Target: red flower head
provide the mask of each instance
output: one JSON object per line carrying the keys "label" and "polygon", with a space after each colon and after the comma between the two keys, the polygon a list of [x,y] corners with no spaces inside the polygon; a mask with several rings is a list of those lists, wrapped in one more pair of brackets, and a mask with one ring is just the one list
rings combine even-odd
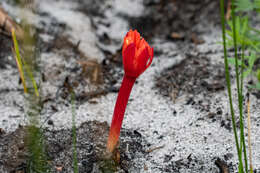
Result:
{"label": "red flower head", "polygon": [[125,75],[130,77],[134,77],[136,78],[141,74],[151,65],[153,58],[154,55],[153,50],[143,38],[141,38],[139,33],[135,30],[134,31],[130,30],[127,34],[124,39],[123,48],[122,52]]}

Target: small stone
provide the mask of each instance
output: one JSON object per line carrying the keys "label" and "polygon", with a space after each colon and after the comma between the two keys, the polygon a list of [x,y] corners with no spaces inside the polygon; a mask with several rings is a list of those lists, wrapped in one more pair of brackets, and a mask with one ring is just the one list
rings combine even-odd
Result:
{"label": "small stone", "polygon": [[48,125],[54,125],[54,122],[52,120],[48,120],[47,124],[48,122]]}

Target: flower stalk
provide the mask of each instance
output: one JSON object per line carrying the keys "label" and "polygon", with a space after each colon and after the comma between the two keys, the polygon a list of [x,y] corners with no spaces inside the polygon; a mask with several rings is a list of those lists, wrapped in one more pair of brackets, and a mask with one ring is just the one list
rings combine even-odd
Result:
{"label": "flower stalk", "polygon": [[119,140],[120,131],[122,124],[126,107],[130,94],[136,78],[125,76],[124,75],[122,83],[117,99],[114,111],[114,113],[113,117],[109,134],[109,139],[107,145],[107,147],[108,151],[112,153],[114,149],[114,148],[117,144],[118,138]]}

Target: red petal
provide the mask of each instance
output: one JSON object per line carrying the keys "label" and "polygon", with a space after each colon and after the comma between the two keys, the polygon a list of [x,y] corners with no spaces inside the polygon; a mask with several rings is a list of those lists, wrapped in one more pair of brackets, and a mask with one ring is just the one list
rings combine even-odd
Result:
{"label": "red petal", "polygon": [[140,74],[146,69],[147,61],[148,60],[150,56],[149,57],[148,47],[147,47],[143,44],[141,48],[137,50],[139,51],[137,52],[134,64],[137,69],[138,73],[140,73]]}
{"label": "red petal", "polygon": [[139,49],[140,37],[139,31],[138,33],[135,29],[134,31],[134,38],[137,49],[138,47]]}
{"label": "red petal", "polygon": [[154,51],[152,47],[151,49],[150,45],[148,49],[150,57],[153,57],[154,55]]}
{"label": "red petal", "polygon": [[136,51],[135,50],[135,45],[136,44],[132,43],[128,45],[123,52],[123,59],[124,69],[126,74],[132,74],[134,70],[133,67],[134,69],[134,60]]}
{"label": "red petal", "polygon": [[[131,44],[134,43],[134,39],[132,37],[126,36],[125,36],[124,40],[123,47],[122,51],[124,52],[126,48],[127,47],[129,47],[127,46]],[[127,34],[128,36],[129,31]]]}

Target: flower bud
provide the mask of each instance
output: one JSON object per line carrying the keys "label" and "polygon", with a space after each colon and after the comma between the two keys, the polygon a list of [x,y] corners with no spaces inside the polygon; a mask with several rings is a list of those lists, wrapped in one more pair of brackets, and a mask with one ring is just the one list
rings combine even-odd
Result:
{"label": "flower bud", "polygon": [[130,30],[127,34],[124,39],[123,48],[122,52],[125,75],[130,77],[134,77],[136,78],[141,74],[151,65],[153,58],[154,55],[153,50],[149,45],[144,39],[140,37],[140,35],[135,29],[134,31]]}

